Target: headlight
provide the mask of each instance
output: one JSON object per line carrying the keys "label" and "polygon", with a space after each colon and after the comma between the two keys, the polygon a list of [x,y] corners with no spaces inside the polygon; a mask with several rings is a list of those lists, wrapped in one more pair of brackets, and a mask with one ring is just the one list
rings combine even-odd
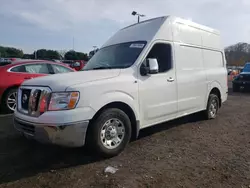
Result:
{"label": "headlight", "polygon": [[48,110],[50,111],[65,110],[74,109],[76,106],[78,102],[79,98],[79,92],[64,92],[62,93],[52,93],[50,101]]}

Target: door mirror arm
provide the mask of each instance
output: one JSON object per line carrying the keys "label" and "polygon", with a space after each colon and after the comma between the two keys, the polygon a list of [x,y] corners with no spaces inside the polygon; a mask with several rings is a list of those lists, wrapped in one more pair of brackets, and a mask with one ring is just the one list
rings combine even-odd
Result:
{"label": "door mirror arm", "polygon": [[148,67],[143,64],[142,64],[140,68],[140,74],[143,76],[145,76],[149,74],[149,67]]}

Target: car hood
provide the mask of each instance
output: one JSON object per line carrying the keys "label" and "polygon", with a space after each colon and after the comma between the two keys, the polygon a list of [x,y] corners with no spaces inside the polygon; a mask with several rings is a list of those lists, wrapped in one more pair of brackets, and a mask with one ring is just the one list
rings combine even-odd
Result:
{"label": "car hood", "polygon": [[102,70],[82,71],[69,73],[65,73],[48,76],[40,77],[26,81],[21,85],[26,86],[42,86],[49,87],[54,91],[65,91],[67,87],[68,87],[79,84],[83,84],[83,83],[96,81],[104,79],[109,79],[115,77],[119,75],[120,71],[119,69],[111,69],[107,70]]}

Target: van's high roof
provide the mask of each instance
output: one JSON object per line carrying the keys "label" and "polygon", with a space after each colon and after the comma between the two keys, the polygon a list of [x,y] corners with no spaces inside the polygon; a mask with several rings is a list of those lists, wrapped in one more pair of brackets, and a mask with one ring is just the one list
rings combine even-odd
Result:
{"label": "van's high roof", "polygon": [[121,30],[131,27],[135,25],[142,24],[146,22],[148,22],[158,19],[166,20],[167,19],[171,19],[179,23],[188,25],[193,27],[198,28],[202,30],[210,32],[216,34],[220,35],[220,32],[218,30],[208,27],[204,25],[198,24],[190,20],[183,19],[178,17],[172,16],[161,16],[163,17],[158,17],[150,19],[133,24],[121,29]]}
{"label": "van's high roof", "polygon": [[222,50],[224,48],[220,40],[220,33],[218,30],[210,28],[206,26],[195,23],[189,20],[187,20],[173,16],[164,16],[162,17],[154,18],[137,23],[124,28],[119,31],[106,42],[103,47],[112,45],[120,43],[136,41],[145,41],[149,42],[153,40],[162,40],[173,41],[193,45],[200,46],[204,46],[210,48]]}

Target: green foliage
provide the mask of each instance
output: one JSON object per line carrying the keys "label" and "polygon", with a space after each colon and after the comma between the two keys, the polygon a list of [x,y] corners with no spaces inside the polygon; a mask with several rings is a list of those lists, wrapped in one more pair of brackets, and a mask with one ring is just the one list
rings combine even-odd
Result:
{"label": "green foliage", "polygon": [[75,51],[70,51],[66,52],[65,57],[64,55],[65,60],[77,60],[77,55]]}
{"label": "green foliage", "polygon": [[22,58],[25,59],[34,59],[34,54],[24,54]]}
{"label": "green foliage", "polygon": [[4,47],[0,46],[0,57],[7,58],[22,58],[23,56],[23,51],[19,49],[8,47]]}
{"label": "green foliage", "polygon": [[88,59],[88,55],[84,53],[80,52],[76,52],[72,50],[70,51],[69,51],[65,54],[64,58],[66,59],[64,60],[83,60],[87,61]]}
{"label": "green foliage", "polygon": [[65,60],[83,60],[88,61],[89,59],[89,58],[88,54],[80,52],[77,52],[72,50],[67,52],[64,50],[59,51],[43,49],[40,49],[31,54],[23,54],[23,51],[15,48],[6,47],[0,46],[0,57],[5,58],[14,58],[33,59],[61,59],[65,58]]}
{"label": "green foliage", "polygon": [[88,59],[88,55],[86,53],[78,52],[77,53],[77,58],[78,56],[79,60],[83,60],[87,61]]}
{"label": "green foliage", "polygon": [[61,59],[60,54],[56,51],[52,50],[40,49],[35,52],[34,53],[34,57],[36,57],[38,59]]}

